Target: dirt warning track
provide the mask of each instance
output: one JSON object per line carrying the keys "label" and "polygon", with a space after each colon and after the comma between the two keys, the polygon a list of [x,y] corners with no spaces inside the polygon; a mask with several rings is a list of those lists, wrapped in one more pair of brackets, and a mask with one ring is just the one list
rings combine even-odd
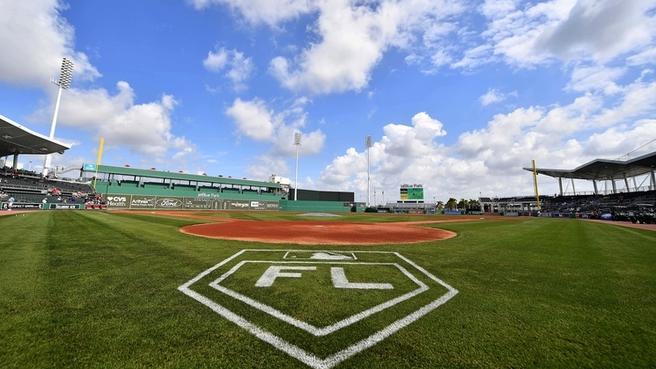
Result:
{"label": "dirt warning track", "polygon": [[198,236],[221,239],[273,243],[310,244],[356,244],[363,245],[413,243],[447,239],[456,236],[454,232],[412,224],[396,223],[391,224],[379,223],[357,223],[310,221],[257,221],[231,220],[226,222],[193,225],[182,227],[181,232]]}

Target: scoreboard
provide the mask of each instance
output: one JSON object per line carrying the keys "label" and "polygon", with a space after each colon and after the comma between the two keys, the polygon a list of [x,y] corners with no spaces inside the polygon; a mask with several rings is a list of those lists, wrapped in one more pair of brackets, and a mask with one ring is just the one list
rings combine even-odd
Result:
{"label": "scoreboard", "polygon": [[402,185],[400,188],[400,201],[424,201],[424,195],[423,186],[419,184],[415,184],[413,185]]}

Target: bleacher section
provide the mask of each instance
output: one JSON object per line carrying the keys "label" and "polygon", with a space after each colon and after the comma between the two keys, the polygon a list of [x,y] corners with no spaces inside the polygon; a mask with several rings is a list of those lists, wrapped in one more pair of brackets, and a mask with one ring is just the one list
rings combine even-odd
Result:
{"label": "bleacher section", "polygon": [[285,198],[286,194],[278,183],[267,182],[183,173],[101,165],[97,167],[93,164],[84,164],[80,175],[92,181],[97,172],[96,190],[106,201],[109,208],[191,209],[250,209],[257,210],[278,209],[280,200]]}
{"label": "bleacher section", "polygon": [[11,202],[13,208],[18,208],[63,207],[64,204],[69,205],[83,205],[94,192],[89,184],[55,179],[44,179],[35,173],[26,171],[14,171],[8,168],[3,168],[0,172],[0,202],[2,202],[4,207],[8,207],[8,203]]}
{"label": "bleacher section", "polygon": [[[558,180],[559,195],[552,198],[544,198],[541,211],[545,215],[598,218],[650,223],[655,222],[654,211],[656,204],[656,150],[639,156],[634,156],[636,149],[624,156],[627,160],[598,158],[572,169],[523,168],[533,173],[535,181],[538,174],[548,176]],[[574,180],[589,182],[595,190],[591,193],[576,193]],[[572,195],[565,193],[563,189],[563,182],[571,181]],[[606,188],[610,183],[610,191]]]}
{"label": "bleacher section", "polygon": [[617,220],[626,220],[650,223],[656,222],[655,214],[656,204],[656,191],[651,191],[633,192],[602,195],[557,196],[552,198],[543,199],[542,213],[553,216],[578,217],[597,218],[606,217]]}

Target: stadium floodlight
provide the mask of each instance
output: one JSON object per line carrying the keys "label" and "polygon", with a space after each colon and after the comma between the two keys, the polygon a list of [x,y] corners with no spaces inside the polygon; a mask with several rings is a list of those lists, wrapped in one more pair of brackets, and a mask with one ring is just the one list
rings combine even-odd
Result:
{"label": "stadium floodlight", "polygon": [[365,143],[367,154],[367,207],[371,206],[370,205],[370,148],[373,146],[372,141],[372,137],[370,136],[366,136]]}
{"label": "stadium floodlight", "polygon": [[[539,195],[537,172],[536,164],[535,160],[532,160],[532,167],[533,175],[534,189],[536,201],[537,210],[541,210],[541,207]],[[572,178],[572,180],[572,186],[574,183]]]}
{"label": "stadium floodlight", "polygon": [[296,167],[295,172],[294,193],[294,201],[298,201],[297,195],[298,185],[298,179],[299,157],[299,151],[301,144],[301,138],[302,136],[300,132],[296,132],[294,135],[294,144],[296,147]]}
{"label": "stadium floodlight", "polygon": [[[59,77],[57,80],[53,80],[53,83],[58,86],[58,91],[51,126],[49,138],[54,139],[55,132],[59,110],[62,93],[63,90],[70,88],[72,79],[74,64],[69,58],[63,58]],[[44,177],[48,175],[48,168],[51,162],[51,155],[47,154],[44,161],[43,174]]]}

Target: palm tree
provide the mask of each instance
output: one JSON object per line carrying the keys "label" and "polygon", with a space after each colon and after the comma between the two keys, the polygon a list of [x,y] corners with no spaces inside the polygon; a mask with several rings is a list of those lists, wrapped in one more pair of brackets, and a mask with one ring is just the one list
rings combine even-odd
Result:
{"label": "palm tree", "polygon": [[470,210],[477,211],[481,210],[482,212],[481,206],[479,201],[474,199],[470,199],[468,202],[468,209]]}

